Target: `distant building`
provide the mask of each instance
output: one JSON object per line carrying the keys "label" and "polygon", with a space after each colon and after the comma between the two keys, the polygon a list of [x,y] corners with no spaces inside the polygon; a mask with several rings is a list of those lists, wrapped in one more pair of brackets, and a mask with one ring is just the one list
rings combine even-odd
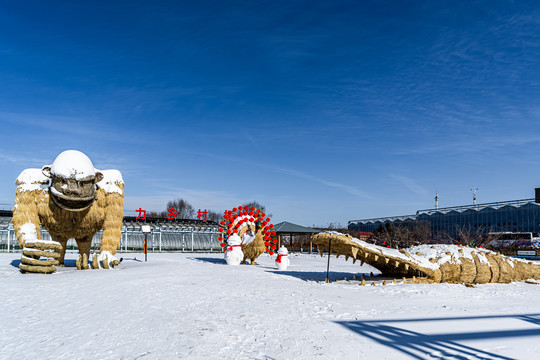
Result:
{"label": "distant building", "polygon": [[430,226],[432,239],[438,239],[450,236],[457,237],[459,229],[466,229],[470,231],[475,231],[479,230],[483,233],[494,232],[527,232],[540,233],[540,187],[535,190],[535,198],[482,204],[420,210],[414,215],[398,216],[348,221],[348,229],[366,232],[372,232],[388,223],[395,225],[419,221],[428,222]]}

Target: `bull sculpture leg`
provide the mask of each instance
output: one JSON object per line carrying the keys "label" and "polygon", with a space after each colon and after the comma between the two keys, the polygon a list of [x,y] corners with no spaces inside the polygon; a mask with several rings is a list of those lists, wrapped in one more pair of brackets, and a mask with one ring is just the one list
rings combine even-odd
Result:
{"label": "bull sculpture leg", "polygon": [[56,266],[63,267],[64,267],[64,260],[67,247],[67,243],[68,239],[61,237],[57,236],[53,236],[51,235],[52,240],[57,242],[61,244],[61,249],[57,252],[59,253],[58,262],[59,264]]}
{"label": "bull sculpture leg", "polygon": [[87,236],[89,237],[85,237],[78,239],[76,239],[77,245],[79,249],[79,254],[78,258],[76,262],[77,269],[81,270],[82,269],[89,269],[90,267],[88,263],[90,254],[90,250],[91,246],[92,236]]}

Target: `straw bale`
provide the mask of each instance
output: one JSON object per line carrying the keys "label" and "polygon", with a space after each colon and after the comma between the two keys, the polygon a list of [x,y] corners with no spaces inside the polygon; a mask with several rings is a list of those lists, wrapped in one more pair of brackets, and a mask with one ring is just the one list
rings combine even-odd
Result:
{"label": "straw bale", "polygon": [[21,263],[19,266],[20,270],[23,272],[35,273],[50,274],[56,271],[56,268],[53,266],[40,266],[26,265]]}
{"label": "straw bale", "polygon": [[486,283],[490,282],[491,278],[491,272],[489,264],[481,262],[476,254],[473,251],[472,255],[476,269],[476,276],[473,282],[474,283],[483,284],[481,283]]}
{"label": "straw bale", "polygon": [[499,279],[499,266],[498,262],[495,257],[494,253],[490,252],[488,252],[487,254],[486,252],[486,257],[488,260],[490,264],[491,277],[490,282],[493,283],[497,283]]}
{"label": "straw bale", "polygon": [[32,242],[28,241],[25,243],[25,247],[32,248],[40,250],[46,250],[61,251],[62,249],[62,245],[60,244],[49,243],[41,242]]}
{"label": "straw bale", "polygon": [[513,281],[517,280],[517,275],[514,271],[514,269],[506,258],[502,258],[499,254],[495,257],[498,261],[499,265],[499,277],[498,282],[501,283],[509,283]]}
{"label": "straw bale", "polygon": [[58,264],[58,260],[39,260],[23,256],[22,258],[21,256],[21,263],[27,265],[47,266],[59,265]]}
{"label": "straw bale", "polygon": [[455,263],[448,262],[441,264],[440,268],[442,275],[441,282],[455,283],[459,283],[460,281],[461,265]]}
{"label": "straw bale", "polygon": [[540,279],[540,266],[528,263],[521,262],[516,260],[515,265],[515,271],[517,271],[520,275],[520,279],[524,280],[529,279]]}
{"label": "straw bale", "polygon": [[474,260],[473,260],[466,258],[462,257],[459,259],[461,262],[461,272],[459,281],[462,282],[466,283],[470,283],[474,282],[475,279],[477,274],[477,269]]}
{"label": "straw bale", "polygon": [[23,248],[23,250],[22,254],[28,257],[33,257],[37,256],[48,257],[52,258],[57,259],[60,257],[60,253],[46,251],[40,250],[36,250],[27,248]]}

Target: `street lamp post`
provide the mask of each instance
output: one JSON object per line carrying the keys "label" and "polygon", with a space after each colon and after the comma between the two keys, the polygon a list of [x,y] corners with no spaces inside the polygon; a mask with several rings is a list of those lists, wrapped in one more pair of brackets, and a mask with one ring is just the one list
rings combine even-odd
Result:
{"label": "street lamp post", "polygon": [[148,245],[147,235],[151,233],[151,227],[148,225],[142,225],[141,228],[141,230],[145,236],[144,242],[144,246],[145,262],[147,261]]}

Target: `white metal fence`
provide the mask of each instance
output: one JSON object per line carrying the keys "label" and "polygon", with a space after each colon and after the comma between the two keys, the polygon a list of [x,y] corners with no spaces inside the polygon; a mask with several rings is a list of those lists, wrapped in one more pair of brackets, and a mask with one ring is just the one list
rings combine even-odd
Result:
{"label": "white metal fence", "polygon": [[[193,227],[180,230],[176,230],[162,229],[158,227],[153,229],[152,233],[147,236],[149,251],[176,251],[195,252],[200,251],[221,252],[222,250],[218,237],[220,233],[214,229],[201,230]],[[142,251],[144,244],[144,239],[145,235],[138,229],[127,227],[123,227],[120,245],[120,251],[126,252],[135,251]],[[21,248],[16,238],[12,224],[0,225],[0,251],[5,252],[20,251]],[[93,236],[92,245],[92,249],[99,249],[102,232],[100,231]],[[78,248],[74,239],[70,239],[67,244],[67,248],[72,250]],[[47,240],[52,239],[46,230],[42,229],[41,234],[43,240]]]}

